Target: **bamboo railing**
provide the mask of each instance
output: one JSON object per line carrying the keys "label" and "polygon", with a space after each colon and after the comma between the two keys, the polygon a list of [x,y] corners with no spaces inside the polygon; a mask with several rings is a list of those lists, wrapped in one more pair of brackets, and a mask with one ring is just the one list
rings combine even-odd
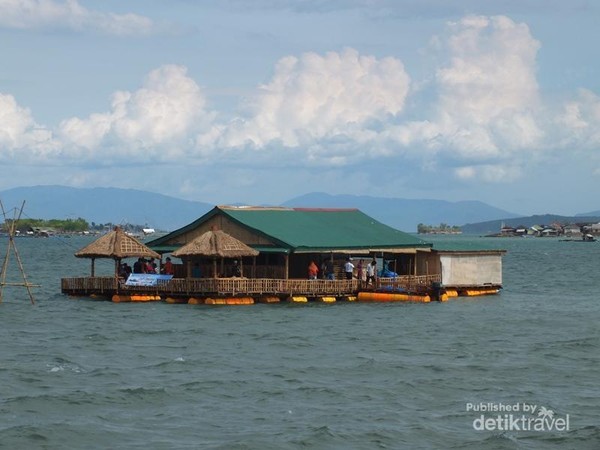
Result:
{"label": "bamboo railing", "polygon": [[126,286],[123,281],[112,277],[84,277],[62,278],[61,283],[62,293],[79,295],[124,293],[152,293],[160,295],[189,296],[228,295],[290,295],[322,296],[326,295],[339,296],[352,294],[364,289],[402,290],[414,292],[424,291],[430,287],[432,283],[441,281],[439,275],[427,276],[402,276],[394,278],[382,278],[378,279],[375,286],[366,286],[366,282],[355,279],[327,280],[252,278],[174,278],[151,287],[131,286]]}
{"label": "bamboo railing", "polygon": [[417,276],[407,275],[403,275],[392,278],[378,278],[378,289],[394,291],[404,290],[408,292],[417,293],[429,291],[433,283],[441,283],[441,274],[436,274],[434,275],[423,275]]}

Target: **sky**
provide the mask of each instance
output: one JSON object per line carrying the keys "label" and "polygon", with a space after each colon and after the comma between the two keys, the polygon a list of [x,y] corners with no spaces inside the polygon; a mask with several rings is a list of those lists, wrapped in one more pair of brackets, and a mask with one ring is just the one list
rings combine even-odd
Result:
{"label": "sky", "polygon": [[600,2],[593,0],[203,0],[0,0],[0,191],[20,186],[51,185],[134,188],[207,203],[278,204],[309,192],[417,199],[478,200],[517,214],[574,214],[600,210]]}

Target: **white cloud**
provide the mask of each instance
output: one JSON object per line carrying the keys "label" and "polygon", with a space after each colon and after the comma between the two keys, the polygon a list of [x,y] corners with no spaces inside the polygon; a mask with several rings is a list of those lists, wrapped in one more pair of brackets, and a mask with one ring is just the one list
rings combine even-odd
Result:
{"label": "white cloud", "polygon": [[60,126],[60,134],[67,147],[73,155],[87,155],[91,157],[97,150],[100,158],[127,158],[133,155],[150,156],[163,160],[181,156],[183,152],[190,149],[193,134],[210,126],[214,116],[205,110],[206,103],[205,98],[198,85],[187,75],[185,66],[165,65],[151,72],[148,76],[142,88],[134,92],[118,92],[113,95],[111,112],[91,114],[87,119],[73,118],[63,121]]}
{"label": "white cloud", "polygon": [[222,143],[228,146],[239,146],[250,144],[256,147],[263,147],[275,142],[287,147],[307,145],[337,136],[352,136],[359,132],[368,122],[386,120],[386,115],[395,115],[402,111],[409,89],[410,80],[401,62],[391,57],[380,59],[370,56],[362,56],[354,49],[347,49],[340,53],[331,52],[324,55],[305,53],[299,57],[289,56],[281,59],[278,63],[273,77],[269,83],[260,87],[258,92],[248,103],[249,116],[234,123],[224,132]]}
{"label": "white cloud", "polygon": [[447,62],[436,74],[435,83],[438,95],[432,108],[423,108],[412,115],[431,110],[433,115],[412,122],[403,121],[411,81],[401,61],[395,58],[378,59],[361,55],[353,49],[321,55],[310,53],[281,59],[270,82],[260,87],[259,92],[247,102],[247,116],[213,131],[213,137],[220,147],[246,147],[268,151],[285,148],[287,156],[303,158],[302,163],[340,165],[376,157],[402,157],[417,161],[421,167],[438,167],[445,164],[466,168],[464,173],[488,181],[512,179],[520,172],[513,167],[523,153],[543,146],[544,132],[540,125],[541,104],[535,71],[537,54],[540,44],[531,35],[527,25],[517,23],[506,17],[467,16],[458,22],[449,24],[450,33],[445,40],[440,39]]}
{"label": "white cloud", "polygon": [[558,119],[559,126],[566,129],[563,140],[565,145],[574,145],[586,149],[592,148],[597,149],[600,145],[600,97],[594,93],[585,89],[581,89],[577,98],[565,104],[563,113]]}
{"label": "white cloud", "polygon": [[115,35],[133,35],[150,33],[154,27],[153,21],[146,17],[130,13],[121,15],[90,10],[79,4],[78,0],[67,0],[63,1],[51,0],[1,0],[0,5],[0,26],[19,29],[54,29],[59,28],[81,31],[92,29],[103,33]]}
{"label": "white cloud", "polygon": [[[476,140],[455,140],[454,148],[460,153],[464,153],[468,156],[481,145],[483,151],[496,152],[509,151],[534,144],[541,135],[531,113],[538,108],[538,89],[535,73],[535,57],[540,44],[531,37],[528,27],[524,24],[518,24],[505,17],[478,17],[470,16],[451,26],[454,32],[449,41],[451,56],[450,65],[438,71],[437,76],[440,91],[439,122],[442,129],[448,134],[479,135]],[[497,146],[498,139],[510,141],[512,145],[501,149]],[[529,124],[523,127],[513,123],[518,120]],[[481,140],[488,142],[478,145]]]}
{"label": "white cloud", "polygon": [[35,123],[30,111],[26,108],[19,106],[13,96],[0,93],[0,157],[4,160],[16,158],[26,161],[35,160],[35,157],[44,155],[56,148],[56,143],[53,139],[51,131]]}
{"label": "white cloud", "polygon": [[[487,17],[479,16],[468,16],[457,22],[449,24],[450,34],[445,41],[439,38],[435,39],[436,45],[446,42],[442,47],[448,56],[448,63],[436,72],[436,82],[439,95],[433,116],[426,120],[402,124],[391,132],[400,145],[412,145],[415,150],[423,148],[423,158],[439,158],[463,163],[464,167],[455,172],[460,179],[478,177],[486,181],[513,179],[517,173],[512,166],[523,151],[537,148],[543,145],[544,133],[540,126],[541,105],[535,72],[536,66],[536,55],[540,45],[531,35],[527,25],[516,23],[504,16]],[[503,174],[501,161],[507,166]],[[486,166],[486,161],[495,163]]]}
{"label": "white cloud", "polygon": [[459,167],[454,170],[455,177],[462,180],[481,179],[484,181],[492,183],[502,183],[514,181],[522,175],[522,171],[520,167],[508,165],[489,165],[476,166],[472,165]]}
{"label": "white cloud", "polygon": [[538,101],[538,89],[535,73],[535,57],[540,44],[530,36],[528,27],[524,24],[517,24],[505,17],[474,17],[470,16],[451,26],[455,32],[450,38],[448,47],[451,53],[451,65],[438,71],[437,76],[441,93],[441,110],[452,116],[452,120],[460,125],[472,123],[488,125],[509,113],[535,108]]}

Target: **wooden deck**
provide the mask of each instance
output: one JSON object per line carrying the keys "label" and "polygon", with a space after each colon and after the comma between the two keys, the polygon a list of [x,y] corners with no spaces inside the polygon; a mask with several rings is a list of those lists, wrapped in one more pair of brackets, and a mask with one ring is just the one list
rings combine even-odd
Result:
{"label": "wooden deck", "polygon": [[110,296],[114,294],[151,294],[164,296],[179,297],[235,296],[242,295],[256,296],[271,295],[306,296],[310,297],[354,295],[361,290],[372,290],[376,289],[391,290],[403,290],[416,293],[425,293],[431,288],[432,283],[441,281],[439,275],[428,276],[403,276],[392,279],[384,278],[378,279],[375,286],[368,286],[356,279],[346,280],[267,279],[233,278],[175,278],[151,287],[127,286],[122,281],[112,277],[82,277],[62,278],[61,283],[61,290],[63,294],[74,295],[99,295]]}

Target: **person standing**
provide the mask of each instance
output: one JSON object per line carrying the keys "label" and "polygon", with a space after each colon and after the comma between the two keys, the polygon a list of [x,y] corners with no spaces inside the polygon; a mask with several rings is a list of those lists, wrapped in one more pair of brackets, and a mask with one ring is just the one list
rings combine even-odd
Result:
{"label": "person standing", "polygon": [[333,260],[329,259],[326,262],[325,267],[326,265],[325,271],[325,275],[326,279],[331,280],[335,280],[334,266],[332,261]]}
{"label": "person standing", "polygon": [[377,264],[376,260],[374,258],[367,266],[367,282],[366,280],[367,285],[371,284],[375,285],[376,263]]}
{"label": "person standing", "polygon": [[354,264],[351,262],[351,258],[347,258],[347,259],[344,265],[344,270],[346,278],[346,279],[351,280],[353,279]]}
{"label": "person standing", "polygon": [[363,274],[364,276],[363,267],[364,269],[363,259],[360,259],[357,265],[357,277],[359,281],[359,285],[362,286],[363,280]]}
{"label": "person standing", "polygon": [[236,260],[233,261],[232,273],[232,277],[241,277],[242,275],[241,267],[238,261]]}
{"label": "person standing", "polygon": [[317,266],[314,261],[311,261],[308,267],[308,278],[311,280],[315,280],[317,279],[319,270]]}
{"label": "person standing", "polygon": [[133,268],[133,273],[137,274],[146,273],[146,265],[143,259],[141,257],[134,263]]}
{"label": "person standing", "polygon": [[172,275],[174,274],[174,270],[172,262],[170,257],[168,257],[166,258],[166,262],[164,265],[163,269],[163,273],[167,275]]}

